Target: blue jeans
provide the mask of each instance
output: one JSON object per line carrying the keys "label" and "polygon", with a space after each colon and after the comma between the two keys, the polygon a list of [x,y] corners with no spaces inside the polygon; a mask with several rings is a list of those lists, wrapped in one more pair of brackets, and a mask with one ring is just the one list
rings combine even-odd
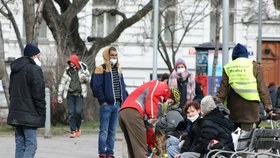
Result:
{"label": "blue jeans", "polygon": [[107,156],[114,155],[114,150],[113,152],[115,139],[117,125],[118,121],[118,113],[120,106],[118,105],[110,104],[108,105],[101,105],[99,111],[100,129],[99,133],[98,148],[98,153],[101,154],[106,154]]}
{"label": "blue jeans", "polygon": [[169,135],[170,136],[167,140],[167,144],[166,145],[168,154],[168,158],[173,158],[176,154],[180,153],[179,143],[180,143],[179,139],[173,136]]}
{"label": "blue jeans", "polygon": [[78,96],[70,95],[68,93],[67,98],[68,111],[69,119],[69,124],[71,132],[80,129],[82,118],[82,113],[83,109],[84,101],[82,96]]}
{"label": "blue jeans", "polygon": [[15,154],[15,158],[34,158],[36,152],[37,146],[37,128],[33,128],[24,126],[15,126],[15,139],[16,147]]}
{"label": "blue jeans", "polygon": [[[170,136],[167,140],[166,145],[167,152],[168,154],[168,158],[174,158],[175,155],[179,153],[180,153],[179,143],[179,139],[173,136],[169,135]],[[152,153],[151,155],[147,158],[152,158]]]}

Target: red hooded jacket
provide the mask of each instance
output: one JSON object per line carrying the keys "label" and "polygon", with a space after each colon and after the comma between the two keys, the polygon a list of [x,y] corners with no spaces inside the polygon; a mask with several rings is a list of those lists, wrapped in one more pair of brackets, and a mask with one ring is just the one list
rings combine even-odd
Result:
{"label": "red hooded jacket", "polygon": [[127,97],[120,110],[127,108],[132,108],[137,109],[144,119],[145,115],[149,118],[147,119],[153,119],[157,117],[158,111],[158,104],[160,100],[161,102],[162,96],[164,99],[168,99],[170,95],[170,90],[168,87],[167,83],[158,81],[159,80],[155,80],[144,83],[136,89]]}

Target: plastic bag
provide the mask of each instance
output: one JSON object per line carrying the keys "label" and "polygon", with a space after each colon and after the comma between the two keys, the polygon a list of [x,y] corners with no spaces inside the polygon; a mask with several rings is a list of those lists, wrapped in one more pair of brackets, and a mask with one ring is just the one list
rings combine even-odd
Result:
{"label": "plastic bag", "polygon": [[241,128],[238,127],[234,132],[232,132],[231,136],[232,134],[232,138],[234,146],[234,150],[236,151],[238,144],[238,140],[240,136],[241,132]]}

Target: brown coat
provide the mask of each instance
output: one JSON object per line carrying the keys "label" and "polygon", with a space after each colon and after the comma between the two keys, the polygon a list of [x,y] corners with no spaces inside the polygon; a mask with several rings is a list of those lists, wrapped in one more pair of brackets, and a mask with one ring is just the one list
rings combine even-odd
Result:
{"label": "brown coat", "polygon": [[[243,98],[232,89],[229,84],[229,79],[227,75],[223,69],[222,80],[220,86],[217,93],[217,97],[223,102],[226,101],[227,103],[227,107],[230,111],[230,119],[235,123],[254,123],[259,121],[259,102],[257,101],[250,101],[246,100]],[[266,84],[264,80],[263,75],[262,69],[260,64],[256,62],[253,62],[253,73],[257,80],[257,85],[260,98],[263,103],[266,110],[267,111],[272,109],[272,104]]]}

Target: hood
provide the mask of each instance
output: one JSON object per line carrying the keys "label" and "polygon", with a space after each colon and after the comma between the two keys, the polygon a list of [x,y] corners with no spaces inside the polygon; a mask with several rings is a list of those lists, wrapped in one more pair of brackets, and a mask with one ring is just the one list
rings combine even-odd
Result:
{"label": "hood", "polygon": [[[110,60],[110,56],[109,51],[110,47],[106,47],[104,51],[103,52],[103,60],[106,65],[106,66],[110,66],[111,68]],[[118,61],[116,66],[119,67],[119,63]],[[119,60],[118,57],[117,60]]]}
{"label": "hood", "polygon": [[14,73],[15,73],[21,70],[26,65],[30,63],[32,63],[36,65],[36,64],[33,59],[30,58],[26,56],[22,57],[21,57],[15,60],[15,61],[11,63],[11,72]]}
{"label": "hood", "polygon": [[79,71],[81,68],[79,61],[79,59],[77,55],[71,55],[67,62],[69,65],[71,61],[73,63],[74,63]]}
{"label": "hood", "polygon": [[232,131],[233,131],[234,125],[232,122],[231,120],[230,122],[229,115],[229,110],[227,108],[223,107],[219,107],[221,106],[218,107],[213,110],[208,114],[204,117],[206,118],[213,121],[214,122],[218,124],[222,127],[226,127],[226,128],[231,130]]}

